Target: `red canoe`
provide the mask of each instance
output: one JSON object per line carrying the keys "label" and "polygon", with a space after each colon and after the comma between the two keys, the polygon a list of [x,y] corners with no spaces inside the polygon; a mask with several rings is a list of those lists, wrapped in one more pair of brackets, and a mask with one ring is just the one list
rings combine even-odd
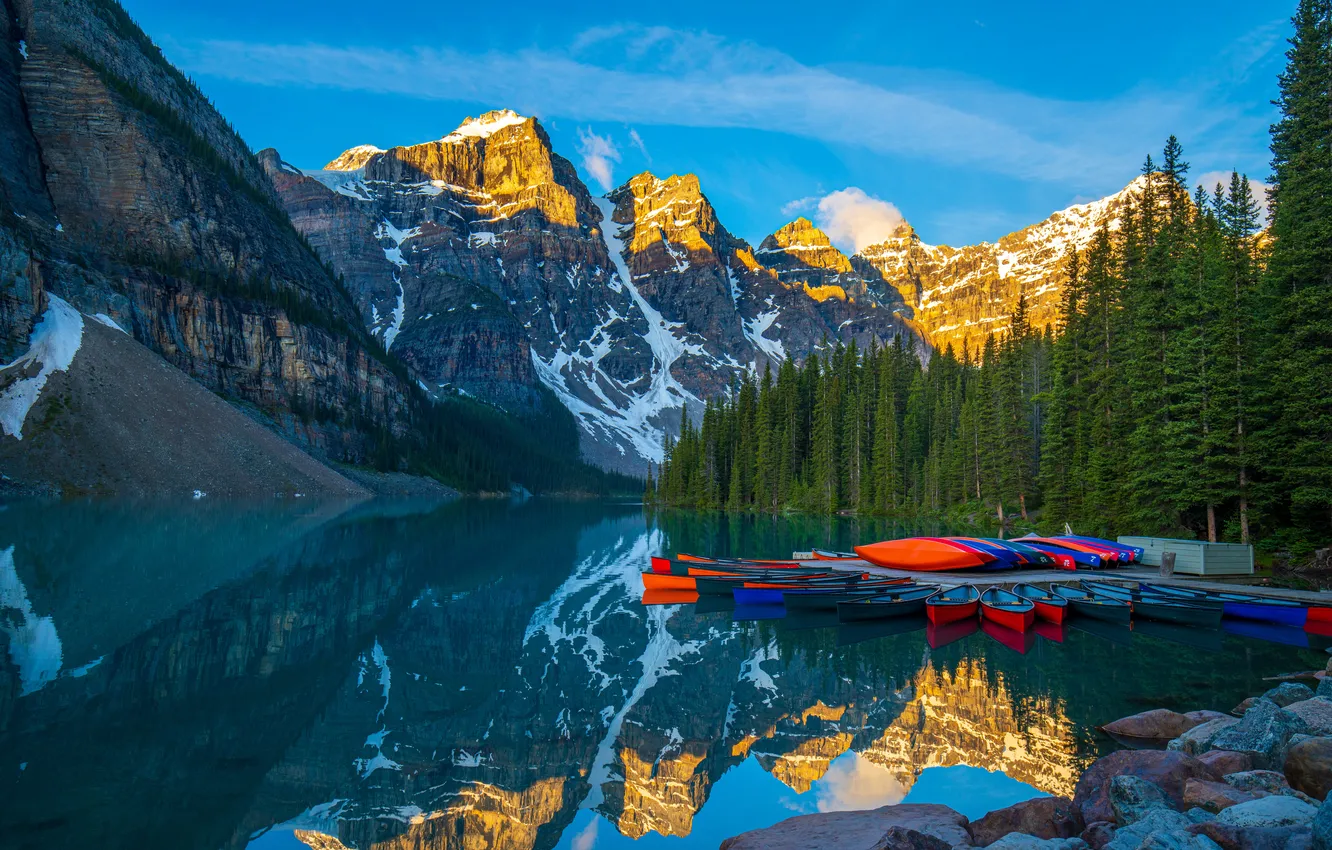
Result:
{"label": "red canoe", "polygon": [[936,593],[926,600],[926,611],[929,622],[938,625],[945,625],[976,617],[979,603],[979,593],[973,586],[964,585]]}
{"label": "red canoe", "polygon": [[1024,633],[1030,629],[1036,617],[1034,603],[1011,592],[997,587],[991,587],[980,595],[982,620],[990,621],[1019,633]]}
{"label": "red canoe", "polygon": [[887,541],[855,547],[855,552],[867,561],[878,566],[915,571],[936,571],[981,568],[997,559],[994,555],[969,548],[959,543],[939,539],[917,538],[908,538]]}
{"label": "red canoe", "polygon": [[1021,583],[1014,587],[1015,594],[1034,603],[1036,618],[1057,625],[1064,622],[1067,609],[1067,600],[1063,597],[1055,595],[1046,590],[1029,584]]}

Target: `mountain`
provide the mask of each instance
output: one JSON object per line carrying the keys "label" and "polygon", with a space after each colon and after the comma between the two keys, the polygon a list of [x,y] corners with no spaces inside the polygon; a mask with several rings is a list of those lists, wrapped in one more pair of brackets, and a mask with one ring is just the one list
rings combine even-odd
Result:
{"label": "mountain", "polygon": [[[636,473],[660,459],[663,437],[677,427],[681,408],[728,389],[748,371],[789,354],[802,357],[829,340],[888,343],[902,336],[921,346],[908,309],[878,271],[864,263],[858,271],[809,223],[771,236],[758,251],[726,230],[693,174],[660,178],[641,173],[601,199],[592,196],[569,161],[555,152],[540,122],[505,109],[468,119],[439,140],[385,149],[364,145],[351,148],[320,169],[297,169],[271,149],[258,154],[294,224],[341,275],[368,331],[406,364],[435,398],[463,392],[511,410],[539,411],[561,403],[579,422],[584,457],[605,467]],[[822,244],[821,252],[804,252],[799,238]]]}
{"label": "mountain", "polygon": [[[178,488],[177,476],[154,481],[146,470],[120,468],[129,454],[86,439],[77,470],[59,450],[60,442],[96,423],[124,435],[122,447],[171,441],[173,456],[186,468],[219,469],[209,441],[194,428],[164,435],[165,422],[102,395],[61,397],[43,389],[74,362],[90,321],[122,330],[146,352],[123,352],[120,362],[137,370],[116,377],[175,410],[193,404],[157,357],[320,462],[428,472],[473,489],[505,489],[515,479],[535,490],[585,486],[572,419],[559,405],[547,406],[512,314],[489,290],[461,277],[431,302],[442,323],[465,327],[454,348],[438,346],[414,360],[388,353],[404,306],[395,302],[398,269],[378,246],[393,234],[378,217],[341,254],[351,257],[348,284],[292,225],[268,169],[190,80],[177,71],[114,0],[74,0],[59,3],[0,0],[0,356],[0,439],[5,456],[27,456],[19,489],[131,492]],[[492,396],[518,386],[513,418],[466,399],[431,400],[414,374],[451,361],[489,376]],[[560,210],[574,228],[598,212],[585,196],[516,187],[502,202]],[[396,180],[408,173],[466,171],[466,161],[433,161],[428,146],[405,153]],[[305,480],[275,472],[246,482],[216,480],[225,491],[291,492]],[[560,160],[547,163],[554,185],[569,183],[573,167]],[[287,457],[261,445],[236,446],[239,455]],[[365,304],[384,313],[378,326],[361,320]],[[358,490],[332,472],[315,476],[339,488]],[[421,249],[447,236],[436,228],[421,235]],[[431,197],[427,190],[401,199],[404,210]],[[234,422],[226,432],[244,443],[252,432]],[[311,468],[303,460],[286,458],[271,469]],[[350,204],[327,209],[327,215],[356,215],[359,209]],[[84,410],[72,402],[96,397],[102,401]],[[347,155],[362,162],[371,151],[352,151]]]}
{"label": "mountain", "polygon": [[858,258],[873,266],[898,291],[935,348],[940,350],[950,345],[960,354],[964,346],[974,355],[979,353],[987,334],[1000,335],[1009,328],[1008,321],[1020,295],[1025,295],[1032,327],[1042,330],[1057,319],[1064,280],[1064,266],[1070,250],[1084,251],[1102,225],[1115,230],[1125,206],[1143,187],[1140,177],[1119,192],[1095,202],[1071,206],[1053,214],[1041,222],[1005,236],[996,242],[955,248],[925,244],[910,225],[903,224],[891,238],[861,251]]}

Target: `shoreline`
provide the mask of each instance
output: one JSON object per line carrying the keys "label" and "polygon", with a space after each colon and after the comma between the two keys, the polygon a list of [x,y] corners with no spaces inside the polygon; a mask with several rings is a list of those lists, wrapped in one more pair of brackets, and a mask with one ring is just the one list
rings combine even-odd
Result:
{"label": "shoreline", "polygon": [[999,809],[973,821],[942,804],[896,804],[868,810],[801,815],[726,839],[719,850],[787,850],[834,846],[851,850],[943,850],[984,847],[999,850],[1178,850],[1332,850],[1332,661],[1324,669],[1276,677],[1284,681],[1225,712],[1205,708],[1185,713],[1156,708],[1110,722],[1099,728],[1123,747],[1095,761],[1079,777],[1072,797],[1042,796]]}

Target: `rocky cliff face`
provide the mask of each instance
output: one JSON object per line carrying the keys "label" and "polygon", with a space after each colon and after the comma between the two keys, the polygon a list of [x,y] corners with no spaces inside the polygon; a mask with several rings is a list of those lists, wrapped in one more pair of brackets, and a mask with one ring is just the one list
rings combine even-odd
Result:
{"label": "rocky cliff face", "polygon": [[301,170],[284,162],[274,150],[259,155],[295,224],[346,279],[366,327],[418,373],[431,393],[462,391],[510,408],[533,409],[551,403],[547,388],[580,421],[584,456],[602,465],[637,473],[661,457],[662,437],[677,425],[680,407],[727,390],[744,371],[790,354],[802,357],[825,339],[887,342],[912,331],[903,302],[872,267],[856,272],[839,252],[842,278],[825,286],[823,270],[786,261],[774,250],[771,265],[723,227],[695,177],[638,175],[602,199],[592,197],[568,161],[554,152],[540,122],[503,109],[470,119],[438,141],[387,149],[352,147],[319,170]]}
{"label": "rocky cliff face", "polygon": [[960,355],[964,347],[977,356],[987,335],[1005,333],[1019,295],[1025,295],[1033,328],[1044,329],[1056,321],[1065,280],[1065,265],[1069,252],[1086,250],[1100,226],[1116,229],[1126,204],[1141,190],[1141,177],[1119,192],[1092,203],[1075,205],[1051,215],[1046,220],[1001,238],[998,242],[955,248],[925,244],[911,226],[905,224],[888,240],[865,249],[857,258],[876,269],[901,295],[937,350],[951,345]]}
{"label": "rocky cliff face", "polygon": [[346,294],[290,224],[264,171],[242,141],[195,87],[167,62],[117,4],[100,0],[59,3],[6,0],[0,57],[0,209],[0,265],[7,270],[0,298],[1,349],[21,349],[49,291],[58,294],[85,315],[105,314],[140,341],[215,392],[248,406],[281,432],[324,457],[361,463],[384,433],[403,438],[412,428],[413,390],[367,336]]}

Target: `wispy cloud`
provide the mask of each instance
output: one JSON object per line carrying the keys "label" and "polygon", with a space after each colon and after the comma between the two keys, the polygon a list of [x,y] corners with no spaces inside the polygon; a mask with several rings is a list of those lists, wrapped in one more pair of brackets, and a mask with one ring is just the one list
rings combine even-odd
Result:
{"label": "wispy cloud", "polygon": [[639,150],[651,165],[651,157],[642,138],[636,129],[629,129],[630,140],[633,146]]}
{"label": "wispy cloud", "polygon": [[[752,43],[666,28],[617,25],[586,31],[567,47],[479,53],[426,47],[388,50],[353,46],[205,41],[176,45],[171,53],[189,73],[273,86],[305,86],[388,93],[428,100],[466,100],[502,104],[531,113],[587,121],[751,129],[784,133],[888,155],[922,158],[1016,178],[1054,181],[1079,192],[1115,188],[1146,150],[1154,150],[1171,131],[1223,151],[1234,149],[1236,119],[1253,105],[1228,103],[1216,79],[1200,80],[1174,91],[1132,91],[1110,101],[1076,102],[1042,98],[968,79],[937,78],[907,69],[878,68],[834,69],[804,64],[785,54]],[[1240,76],[1277,46],[1277,28],[1236,47],[1232,63]]]}
{"label": "wispy cloud", "polygon": [[578,132],[579,141],[578,149],[585,171],[597,181],[605,192],[609,192],[614,186],[613,175],[614,165],[621,161],[621,154],[609,136],[598,135],[589,128],[580,128]]}

